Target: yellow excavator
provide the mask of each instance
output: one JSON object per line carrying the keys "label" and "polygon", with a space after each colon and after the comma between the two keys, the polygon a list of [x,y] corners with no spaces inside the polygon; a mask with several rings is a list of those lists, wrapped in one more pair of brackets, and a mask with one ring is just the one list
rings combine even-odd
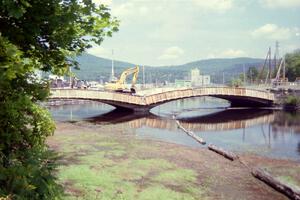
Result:
{"label": "yellow excavator", "polygon": [[[120,77],[120,78],[115,81],[113,81],[106,83],[104,88],[107,90],[112,91],[119,92],[123,92],[127,93],[128,92],[132,93],[136,93],[135,83],[136,83],[138,76],[139,68],[138,66],[134,66],[136,67],[125,69],[127,70],[123,71]],[[125,83],[127,76],[133,74],[133,76],[130,91],[126,88]]]}

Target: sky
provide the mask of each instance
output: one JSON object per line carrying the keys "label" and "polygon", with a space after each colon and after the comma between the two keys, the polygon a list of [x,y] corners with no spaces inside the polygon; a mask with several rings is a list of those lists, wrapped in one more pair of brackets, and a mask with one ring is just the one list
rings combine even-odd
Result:
{"label": "sky", "polygon": [[266,56],[269,46],[275,51],[275,43],[277,39],[280,45],[279,52],[281,56],[300,47],[300,0],[93,0],[94,3],[107,5],[111,10],[111,14],[120,20],[119,32],[113,34],[113,38],[106,38],[101,46],[95,46],[87,51],[93,55],[110,59],[112,56],[112,48],[114,52],[114,59],[142,65],[160,66],[165,65],[176,65],[203,59],[216,58],[223,58],[246,57],[264,58]]}

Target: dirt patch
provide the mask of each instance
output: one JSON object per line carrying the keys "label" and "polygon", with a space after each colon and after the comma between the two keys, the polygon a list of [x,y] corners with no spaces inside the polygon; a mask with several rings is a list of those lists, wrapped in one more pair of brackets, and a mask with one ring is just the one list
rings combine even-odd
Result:
{"label": "dirt patch", "polygon": [[[88,199],[100,194],[94,190],[101,187],[100,199],[120,198],[127,199],[148,199],[144,197],[171,199],[287,199],[287,198],[251,176],[249,169],[238,161],[232,162],[215,153],[203,148],[193,148],[169,143],[137,139],[133,130],[128,128],[126,124],[110,125],[99,126],[81,123],[80,124],[58,123],[56,134],[48,139],[48,144],[60,153],[72,159],[63,163],[58,177],[63,183],[67,181],[77,184],[69,185],[66,189],[80,199]],[[250,167],[258,166],[267,168],[277,176],[294,175],[295,183],[300,179],[300,173],[299,163],[287,160],[278,160],[243,154],[240,158]],[[279,170],[283,167],[291,169],[290,174]],[[82,151],[84,154],[77,153]]]}

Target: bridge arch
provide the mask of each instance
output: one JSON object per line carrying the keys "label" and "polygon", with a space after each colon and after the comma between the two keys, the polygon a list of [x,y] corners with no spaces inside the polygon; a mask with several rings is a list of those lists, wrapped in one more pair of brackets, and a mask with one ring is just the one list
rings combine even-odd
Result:
{"label": "bridge arch", "polygon": [[104,91],[89,90],[67,89],[55,89],[51,90],[51,94],[50,99],[81,99],[97,101],[111,105],[117,108],[129,109],[136,111],[148,111],[152,108],[159,105],[175,100],[188,98],[195,97],[206,96],[210,96],[223,99],[230,101],[232,107],[267,107],[272,106],[275,100],[274,94],[269,92],[244,88],[216,87],[206,87],[204,88],[187,88],[157,91],[150,94],[141,94],[133,95],[124,93],[120,93]]}

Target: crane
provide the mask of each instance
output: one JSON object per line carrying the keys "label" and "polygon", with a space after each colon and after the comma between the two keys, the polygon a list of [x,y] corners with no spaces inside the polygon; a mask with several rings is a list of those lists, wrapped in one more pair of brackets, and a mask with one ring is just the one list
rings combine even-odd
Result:
{"label": "crane", "polygon": [[133,74],[132,82],[131,84],[130,93],[136,93],[135,83],[136,83],[138,76],[139,68],[138,66],[134,66],[136,67],[129,68],[123,71],[119,79],[118,79],[114,81],[109,82],[105,84],[105,89],[107,90],[119,92],[127,92],[125,85],[126,77],[132,74]]}

